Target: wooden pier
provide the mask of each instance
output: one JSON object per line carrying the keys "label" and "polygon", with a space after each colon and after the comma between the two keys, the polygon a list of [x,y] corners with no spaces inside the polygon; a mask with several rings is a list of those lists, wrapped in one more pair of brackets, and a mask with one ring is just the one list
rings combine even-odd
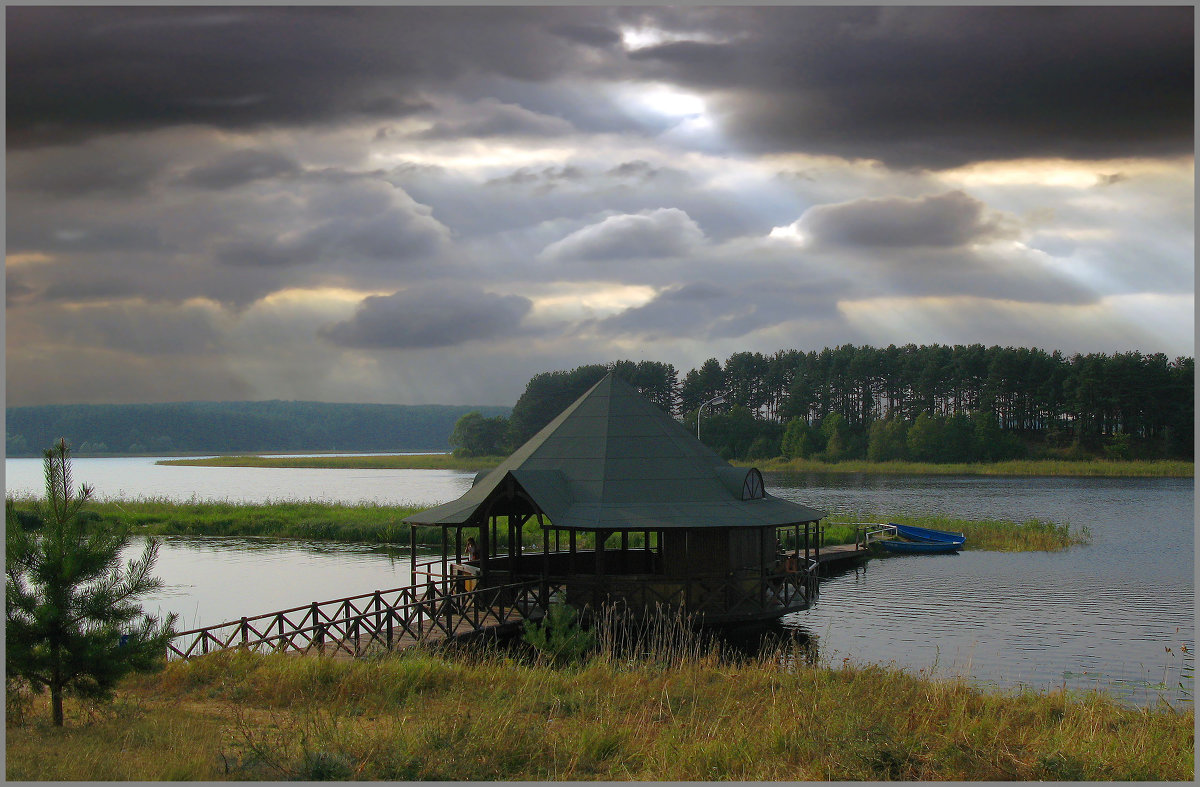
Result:
{"label": "wooden pier", "polygon": [[473,636],[482,636],[519,626],[528,618],[539,618],[556,588],[542,582],[523,582],[464,591],[461,579],[447,578],[428,581],[414,585],[312,604],[181,632],[167,646],[168,659],[187,659],[217,651],[241,648],[257,652],[291,652],[354,656],[419,644],[436,644]]}

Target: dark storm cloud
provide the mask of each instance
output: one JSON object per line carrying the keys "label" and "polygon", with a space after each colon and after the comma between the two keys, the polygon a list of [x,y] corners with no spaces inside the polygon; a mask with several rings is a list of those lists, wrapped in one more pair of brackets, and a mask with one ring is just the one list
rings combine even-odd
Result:
{"label": "dark storm cloud", "polygon": [[571,40],[544,31],[548,9],[519,9],[402,7],[348,8],[259,7],[216,13],[207,8],[8,8],[7,19],[7,123],[9,144],[20,146],[75,139],[118,129],[140,129],[191,123],[238,129],[272,125],[302,125],[356,118],[397,118],[429,107],[421,92],[429,82],[448,81],[466,73],[491,73],[538,81],[575,63]]}
{"label": "dark storm cloud", "polygon": [[944,194],[914,199],[899,197],[861,199],[846,203],[816,206],[807,211],[795,225],[815,242],[827,245],[858,247],[880,247],[891,249],[918,247],[952,248],[1008,236],[1013,233],[1012,224],[999,217],[988,215],[983,203],[958,190]]}
{"label": "dark storm cloud", "polygon": [[[430,109],[429,91],[457,91],[464,100],[492,100],[517,107],[474,128],[442,119],[433,134],[557,133],[571,126],[584,131],[634,130],[641,125],[589,82],[667,81],[704,94],[724,137],[737,146],[763,152],[807,152],[876,159],[898,166],[948,167],[980,159],[1188,154],[1193,148],[1193,9],[1189,7],[1088,7],[485,8],[386,7],[354,8],[259,7],[222,11],[181,8],[8,8],[7,114],[9,146],[41,144],[111,131],[193,123],[236,129],[399,117]],[[616,43],[622,24],[660,31],[664,42],[628,52]]]}
{"label": "dark storm cloud", "polygon": [[721,114],[724,130],[742,144],[758,151],[802,151],[878,159],[895,166],[951,167],[974,160],[1048,156],[1095,158],[1134,155],[1188,154],[1193,148],[1193,8],[1086,7],[838,8],[789,8],[725,9],[707,30],[728,35],[730,42],[675,41],[635,51],[631,56],[654,74],[700,90],[721,92],[709,105]]}
{"label": "dark storm cloud", "polygon": [[278,152],[266,150],[245,149],[226,154],[216,160],[190,169],[181,179],[181,183],[202,188],[219,190],[242,185],[257,180],[297,174],[301,172],[301,167],[292,159]]}
{"label": "dark storm cloud", "polygon": [[519,330],[521,321],[533,306],[529,299],[514,295],[500,295],[469,287],[432,285],[398,292],[388,296],[369,296],[362,301],[351,319],[321,329],[320,335],[341,347],[377,349],[411,349],[455,346],[475,339],[496,339],[515,334]]}

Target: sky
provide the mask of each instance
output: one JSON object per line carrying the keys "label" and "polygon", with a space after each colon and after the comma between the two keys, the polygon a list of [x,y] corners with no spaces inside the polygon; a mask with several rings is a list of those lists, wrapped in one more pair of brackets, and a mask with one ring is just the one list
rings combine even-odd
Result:
{"label": "sky", "polygon": [[7,7],[6,404],[261,400],[512,405],[535,373],[623,359],[669,362],[681,373],[740,351],[814,350],[845,344],[991,344],[1064,351],[1194,354],[1193,7],[337,7]]}

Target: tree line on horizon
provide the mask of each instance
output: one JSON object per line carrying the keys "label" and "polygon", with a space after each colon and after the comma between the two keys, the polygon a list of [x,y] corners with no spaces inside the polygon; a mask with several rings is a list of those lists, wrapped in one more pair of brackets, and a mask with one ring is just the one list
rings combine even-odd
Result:
{"label": "tree line on horizon", "polygon": [[988,461],[1021,458],[1194,458],[1194,359],[1136,352],[1065,355],[1040,349],[975,345],[912,345],[881,347],[846,345],[814,351],[738,352],[721,362],[713,357],[681,376],[671,363],[625,360],[541,373],[531,378],[508,418],[469,413],[457,422],[450,441],[459,455],[506,454],[524,442],[611,370],[694,432],[698,408],[718,397],[724,400],[704,407],[701,440],[728,459],[792,458],[898,460],[941,462]]}
{"label": "tree line on horizon", "polygon": [[478,411],[488,415],[506,415],[510,408],[497,406],[481,408],[455,405],[405,405],[302,402],[273,400],[253,402],[188,402],[145,404],[95,404],[43,405],[6,408],[6,456],[35,456],[64,436],[75,454],[166,454],[180,452],[343,451],[445,451],[455,421],[465,412]]}

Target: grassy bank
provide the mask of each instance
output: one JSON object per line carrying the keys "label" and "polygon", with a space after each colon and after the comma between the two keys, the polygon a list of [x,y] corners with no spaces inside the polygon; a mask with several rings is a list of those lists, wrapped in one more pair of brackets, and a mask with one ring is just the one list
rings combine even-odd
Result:
{"label": "grassy bank", "polygon": [[[89,504],[86,515],[99,520],[129,523],[137,534],[157,535],[265,537],[403,546],[410,544],[410,529],[402,520],[427,506],[393,506],[369,503],[347,504],[312,501],[287,501],[260,503],[237,503],[225,501],[199,501],[179,502],[146,498],[134,500],[107,500]],[[1056,550],[1090,542],[1089,530],[1037,519],[1020,522],[1001,520],[966,520],[937,516],[894,514],[840,514],[826,520],[826,544],[854,543],[856,529],[845,522],[893,522],[967,534],[967,548],[1006,551]],[[540,550],[543,535],[533,519],[521,531],[524,545]],[[417,543],[440,548],[442,535],[439,528],[418,528]],[[591,548],[594,542],[588,533],[580,533],[579,548]],[[35,501],[25,498],[16,500],[18,510],[31,510]],[[502,547],[507,545],[507,526],[502,520],[498,537]],[[633,533],[630,538],[631,547],[641,546],[641,533]]]}
{"label": "grassy bank", "polygon": [[[839,462],[825,462],[803,459],[791,460],[777,459],[734,462],[740,466],[755,466],[762,470],[802,473],[846,473],[920,475],[1072,476],[1077,477],[1194,477],[1194,462],[1172,460],[1134,461],[1102,460],[1077,461],[1057,460],[1019,460],[991,463],[965,463],[943,464],[911,462],[873,462],[854,460]],[[336,469],[448,469],[474,471],[494,468],[504,457],[457,458],[448,454],[432,455],[407,455],[296,457],[230,456],[189,459],[162,460],[157,464],[228,467],[278,467]]]}
{"label": "grassy bank", "polygon": [[742,466],[755,466],[762,470],[801,473],[852,473],[908,475],[961,475],[1099,477],[1194,477],[1194,463],[1189,461],[1171,460],[1124,461],[1120,460],[1014,460],[990,463],[949,463],[943,464],[899,461],[873,462],[862,460],[851,460],[839,462],[826,462],[804,459],[789,460],[778,458],[756,462],[735,462]]}
{"label": "grassy bank", "polygon": [[[410,529],[402,520],[427,506],[393,506],[369,503],[347,504],[312,501],[287,501],[260,503],[237,503],[225,501],[198,501],[180,502],[146,498],[134,500],[108,500],[89,504],[86,515],[98,520],[127,522],[138,534],[151,535],[266,537],[403,546],[410,544]],[[839,514],[826,520],[826,544],[854,543],[856,529],[846,522],[893,522],[967,534],[967,548],[1006,551],[1056,550],[1090,542],[1089,530],[1037,519],[1020,522],[1001,520],[965,520],[950,517],[895,514]],[[530,520],[521,532],[524,545],[537,549],[542,547],[542,535],[536,521]],[[417,543],[440,548],[442,534],[439,528],[418,528]],[[582,533],[578,541],[580,549],[594,546],[590,534]],[[31,510],[35,501],[25,498],[16,500],[18,510]],[[503,520],[498,534],[501,547],[507,546],[507,528]],[[641,533],[633,533],[630,538],[631,546],[641,546]]]}
{"label": "grassy bank", "polygon": [[329,456],[281,457],[266,457],[253,455],[223,456],[194,459],[179,459],[161,460],[156,464],[163,465],[230,467],[262,467],[330,469],[443,469],[473,471],[493,468],[502,461],[503,457],[476,457],[462,458],[447,454],[423,454],[417,455]]}
{"label": "grassy bank", "polygon": [[965,549],[1014,552],[1023,551],[1055,551],[1090,543],[1092,536],[1088,527],[1073,527],[1069,524],[1058,524],[1047,520],[1033,519],[1018,522],[1007,520],[965,520],[942,516],[924,516],[900,514],[881,515],[875,514],[838,514],[827,519],[826,534],[827,544],[852,543],[855,539],[855,529],[844,522],[887,522],[952,532],[962,532],[966,537]]}
{"label": "grassy bank", "polygon": [[580,666],[556,669],[495,654],[466,658],[413,651],[368,662],[227,653],[170,665],[160,674],[127,679],[112,708],[90,709],[69,703],[65,730],[50,727],[41,701],[7,718],[6,776],[10,780],[173,780],[322,779],[429,780],[1192,780],[1194,712],[1191,708],[1132,709],[1097,694],[984,693],[959,681],[934,681],[881,666],[781,666],[769,659],[730,665],[707,656],[668,664],[596,658]]}

